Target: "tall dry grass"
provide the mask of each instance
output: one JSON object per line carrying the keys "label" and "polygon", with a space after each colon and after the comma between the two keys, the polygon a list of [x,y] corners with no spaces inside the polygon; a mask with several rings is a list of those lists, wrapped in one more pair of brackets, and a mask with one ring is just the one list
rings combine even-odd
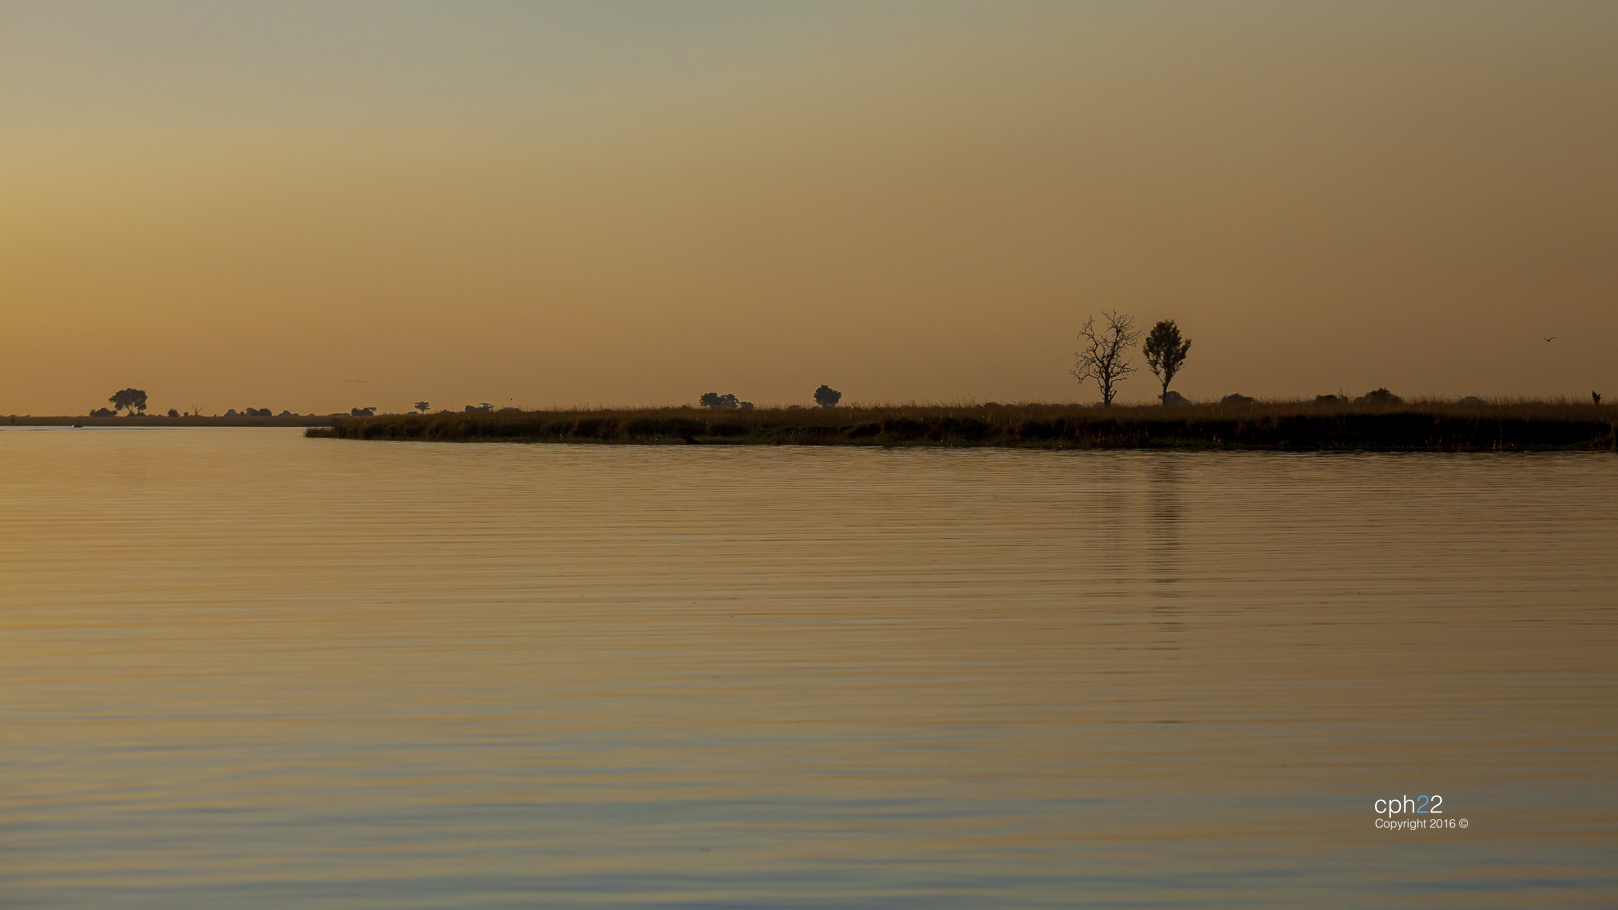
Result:
{"label": "tall dry grass", "polygon": [[495,440],[586,442],[865,445],[960,445],[1133,448],[1138,447],[1447,450],[1489,450],[1611,448],[1618,437],[1618,408],[1566,400],[1502,399],[1477,403],[1430,400],[1387,402],[1292,400],[1099,407],[1059,403],[975,404],[881,404],[834,408],[766,408],[720,411],[685,408],[604,409],[382,416],[335,420],[330,429],[309,434],[368,439]]}

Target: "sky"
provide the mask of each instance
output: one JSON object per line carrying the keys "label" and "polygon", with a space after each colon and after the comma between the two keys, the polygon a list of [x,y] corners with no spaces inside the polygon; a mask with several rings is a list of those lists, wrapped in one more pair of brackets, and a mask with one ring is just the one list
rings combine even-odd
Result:
{"label": "sky", "polygon": [[[823,382],[854,403],[1097,400],[1069,374],[1084,319],[1122,310],[1142,326],[1173,318],[1194,344],[1175,388],[1190,397],[1296,397],[1385,387],[1409,397],[1618,395],[1618,5],[1609,2],[1073,3],[472,2],[85,3],[0,1],[0,414],[84,414],[127,385],[146,390],[156,411],[264,407],[301,413],[490,403],[525,407],[690,404],[710,390],[766,405],[807,404]],[[1120,402],[1147,402],[1159,389],[1145,368],[1121,385]]]}

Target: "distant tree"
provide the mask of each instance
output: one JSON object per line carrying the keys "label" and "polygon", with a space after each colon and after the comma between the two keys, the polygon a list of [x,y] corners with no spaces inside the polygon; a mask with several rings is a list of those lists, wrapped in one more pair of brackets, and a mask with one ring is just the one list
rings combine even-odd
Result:
{"label": "distant tree", "polygon": [[487,413],[493,411],[493,405],[487,402],[483,402],[476,406],[470,405],[465,406],[464,413]]}
{"label": "distant tree", "polygon": [[172,418],[176,418],[180,416],[180,412],[176,409],[171,408],[168,412],[168,417]]}
{"label": "distant tree", "polygon": [[1174,391],[1166,391],[1160,396],[1160,400],[1163,405],[1178,405],[1187,403],[1188,400],[1178,392]]}
{"label": "distant tree", "polygon": [[747,401],[742,401],[738,403],[738,407],[743,410],[752,410],[755,406],[753,402]]}
{"label": "distant tree", "polygon": [[225,416],[232,417],[239,416],[235,409],[227,409]]}
{"label": "distant tree", "polygon": [[723,395],[713,392],[702,394],[699,399],[699,404],[703,407],[716,410],[729,410],[738,408],[740,403],[736,396],[728,393]]}
{"label": "distant tree", "polygon": [[430,406],[429,402],[425,401],[418,401],[414,406],[415,409],[424,415],[429,410]]}
{"label": "distant tree", "polygon": [[1221,404],[1230,405],[1249,404],[1253,403],[1255,399],[1240,393],[1235,393],[1224,396],[1221,400]]}
{"label": "distant tree", "polygon": [[1076,366],[1070,371],[1081,384],[1092,380],[1096,382],[1101,393],[1103,406],[1110,406],[1117,392],[1117,384],[1137,370],[1127,361],[1126,353],[1139,338],[1139,332],[1134,329],[1132,318],[1126,314],[1104,311],[1105,327],[1098,330],[1093,317],[1088,318],[1079,335],[1080,350],[1075,354]]}
{"label": "distant tree", "polygon": [[350,417],[370,417],[375,415],[377,408],[373,407],[366,407],[362,408],[358,407],[352,408],[350,412]]}
{"label": "distant tree", "polygon": [[132,416],[137,411],[143,414],[147,406],[147,395],[145,391],[132,388],[127,388],[114,394],[109,400],[113,407],[114,412],[127,408]]}
{"label": "distant tree", "polygon": [[834,408],[839,402],[843,394],[832,389],[827,385],[823,384],[814,393],[814,400],[816,404],[823,408]]}
{"label": "distant tree", "polygon": [[1316,397],[1315,402],[1319,404],[1323,404],[1342,403],[1347,401],[1346,396],[1331,394],[1323,394]]}
{"label": "distant tree", "polygon": [[89,416],[96,417],[112,417],[116,416],[116,412],[105,408],[99,408],[91,412]]}
{"label": "distant tree", "polygon": [[1162,386],[1160,400],[1165,400],[1171,381],[1182,367],[1191,344],[1191,339],[1183,339],[1174,320],[1164,320],[1157,323],[1147,336],[1143,349],[1147,364],[1152,373],[1160,379]]}
{"label": "distant tree", "polygon": [[1402,403],[1403,399],[1385,388],[1379,388],[1368,393],[1359,400],[1366,403],[1396,404]]}

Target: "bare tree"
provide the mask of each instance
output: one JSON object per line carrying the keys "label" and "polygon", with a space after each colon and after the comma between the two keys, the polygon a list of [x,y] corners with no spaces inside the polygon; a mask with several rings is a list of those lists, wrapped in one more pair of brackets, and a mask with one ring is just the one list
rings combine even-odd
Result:
{"label": "bare tree", "polygon": [[1161,380],[1162,388],[1159,398],[1165,404],[1169,403],[1168,394],[1170,384],[1183,365],[1191,344],[1191,339],[1182,339],[1180,331],[1173,320],[1164,320],[1157,323],[1148,335],[1143,349],[1148,367]]}
{"label": "bare tree", "polygon": [[1139,338],[1139,332],[1134,329],[1132,317],[1118,312],[1102,311],[1107,326],[1098,330],[1093,317],[1088,318],[1079,335],[1080,350],[1076,354],[1076,367],[1070,371],[1081,384],[1093,380],[1097,383],[1102,396],[1102,404],[1110,407],[1116,394],[1118,383],[1137,370],[1128,362],[1126,355]]}

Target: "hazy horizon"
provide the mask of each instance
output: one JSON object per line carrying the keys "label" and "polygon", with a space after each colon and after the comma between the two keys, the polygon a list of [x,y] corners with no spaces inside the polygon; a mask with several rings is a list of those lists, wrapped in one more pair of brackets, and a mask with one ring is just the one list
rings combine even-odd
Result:
{"label": "hazy horizon", "polygon": [[[1190,397],[1356,395],[1381,386],[1414,397],[1617,395],[1618,255],[1618,5],[1574,3],[1280,4],[341,4],[4,4],[0,18],[0,414],[84,414],[127,385],[148,391],[151,411],[256,407],[323,413],[364,406],[687,404],[711,390],[766,404],[806,403],[822,382],[844,392],[844,401],[1095,401],[1068,373],[1080,325],[1105,309],[1176,321],[1195,345],[1175,388]],[[1123,383],[1120,403],[1149,401],[1157,385],[1145,370]]]}

